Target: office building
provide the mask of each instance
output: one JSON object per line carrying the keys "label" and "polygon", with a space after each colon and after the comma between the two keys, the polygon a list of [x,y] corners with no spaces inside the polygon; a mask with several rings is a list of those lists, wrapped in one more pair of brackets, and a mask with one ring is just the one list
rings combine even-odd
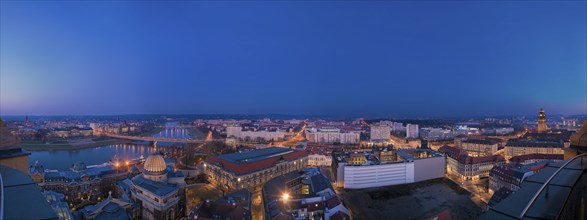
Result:
{"label": "office building", "polygon": [[227,134],[227,138],[235,138],[250,141],[260,140],[269,141],[273,141],[282,140],[284,139],[287,132],[282,131],[278,130],[274,131],[268,131],[264,130],[256,131],[243,131],[241,126],[229,126],[226,128]]}
{"label": "office building", "polygon": [[386,125],[371,125],[370,128],[370,140],[373,142],[377,142],[388,141],[390,138],[391,131],[391,127],[390,127]]}
{"label": "office building", "polygon": [[330,143],[351,144],[357,144],[360,140],[360,133],[356,132],[341,132],[340,129],[307,129],[305,132],[306,139],[310,142],[315,143]]}
{"label": "office building", "polygon": [[404,149],[400,150],[390,151],[385,150],[381,151],[363,152],[351,152],[337,153],[333,155],[333,163],[332,170],[334,178],[335,186],[347,189],[357,189],[410,183],[443,177],[445,173],[445,158],[437,152],[426,149]]}
{"label": "office building", "polygon": [[406,127],[406,138],[418,138],[419,136],[419,126],[416,124],[407,124]]}

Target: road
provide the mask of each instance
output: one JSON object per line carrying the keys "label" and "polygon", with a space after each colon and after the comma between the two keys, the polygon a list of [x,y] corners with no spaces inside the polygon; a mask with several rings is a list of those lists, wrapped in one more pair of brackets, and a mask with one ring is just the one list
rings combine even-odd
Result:
{"label": "road", "polygon": [[280,142],[275,142],[274,145],[279,146],[295,146],[295,145],[297,142],[305,140],[303,133],[305,131],[307,124],[305,121],[304,124],[300,130],[299,132],[294,133],[294,135],[290,138],[287,140]]}
{"label": "road", "polygon": [[487,191],[482,181],[488,181],[487,179],[483,180],[462,180],[458,177],[453,174],[446,173],[448,174],[444,175],[449,179],[458,184],[462,188],[470,192],[472,201],[476,203],[480,208],[485,209],[491,197],[491,195]]}

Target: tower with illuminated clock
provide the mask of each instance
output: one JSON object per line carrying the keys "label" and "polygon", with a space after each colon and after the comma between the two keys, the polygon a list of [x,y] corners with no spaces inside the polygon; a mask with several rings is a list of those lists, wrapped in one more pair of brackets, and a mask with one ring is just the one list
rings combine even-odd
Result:
{"label": "tower with illuminated clock", "polygon": [[538,133],[542,133],[547,131],[546,116],[543,108],[541,108],[539,113],[538,120],[538,124],[537,131]]}

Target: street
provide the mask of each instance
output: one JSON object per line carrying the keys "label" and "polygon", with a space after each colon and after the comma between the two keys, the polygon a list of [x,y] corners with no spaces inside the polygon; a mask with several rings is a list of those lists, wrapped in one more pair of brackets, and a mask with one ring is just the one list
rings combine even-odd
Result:
{"label": "street", "polygon": [[445,176],[449,179],[458,184],[462,188],[470,192],[471,194],[471,200],[477,204],[477,205],[483,209],[485,209],[488,203],[491,196],[486,189],[487,183],[486,185],[487,178],[479,180],[462,180],[454,174],[447,173]]}

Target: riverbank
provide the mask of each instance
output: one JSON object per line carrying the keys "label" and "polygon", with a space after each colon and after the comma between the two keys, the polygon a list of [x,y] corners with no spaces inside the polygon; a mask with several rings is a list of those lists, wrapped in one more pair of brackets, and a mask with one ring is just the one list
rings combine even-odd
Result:
{"label": "riverbank", "polygon": [[164,127],[156,127],[152,129],[152,130],[144,132],[136,136],[150,137],[159,133],[162,131],[163,131]]}
{"label": "riverbank", "polygon": [[201,139],[205,139],[206,138],[206,134],[202,133],[204,132],[199,129],[194,127],[190,127],[192,128],[188,128],[187,130],[192,138],[193,139],[197,139],[197,140]]}
{"label": "riverbank", "polygon": [[120,144],[124,144],[132,142],[128,140],[109,138],[108,139],[100,138],[88,142],[72,144],[65,141],[58,142],[54,143],[45,143],[41,141],[25,141],[21,143],[22,149],[30,151],[36,151],[57,150],[77,150],[81,149],[98,147],[102,146]]}

